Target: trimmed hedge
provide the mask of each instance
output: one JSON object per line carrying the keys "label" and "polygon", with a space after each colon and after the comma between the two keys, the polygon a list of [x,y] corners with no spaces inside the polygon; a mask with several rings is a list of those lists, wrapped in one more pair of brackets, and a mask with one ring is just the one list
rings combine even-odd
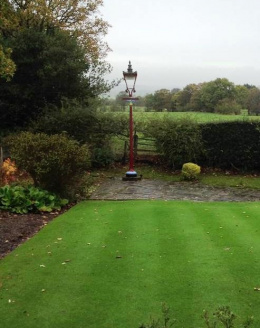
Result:
{"label": "trimmed hedge", "polygon": [[260,122],[241,121],[210,123],[206,123],[200,124],[186,120],[179,120],[173,121],[168,118],[163,120],[157,120],[148,124],[147,129],[148,134],[155,138],[158,152],[162,154],[162,157],[168,165],[177,169],[187,162],[194,162],[202,166],[220,168],[224,169],[253,170],[260,169]]}
{"label": "trimmed hedge", "polygon": [[148,137],[154,137],[157,150],[162,155],[162,159],[170,166],[174,169],[181,169],[183,164],[187,162],[193,162],[197,163],[203,152],[202,145],[202,141],[200,128],[198,124],[189,118],[185,119],[173,120],[165,117],[161,120],[153,120],[147,125],[145,133]]}
{"label": "trimmed hedge", "polygon": [[204,158],[199,161],[205,165],[211,167],[215,167],[229,169],[236,168],[234,169],[252,170],[260,168],[260,122],[238,121],[234,122],[214,123],[201,124],[201,133],[204,151],[205,151]]}

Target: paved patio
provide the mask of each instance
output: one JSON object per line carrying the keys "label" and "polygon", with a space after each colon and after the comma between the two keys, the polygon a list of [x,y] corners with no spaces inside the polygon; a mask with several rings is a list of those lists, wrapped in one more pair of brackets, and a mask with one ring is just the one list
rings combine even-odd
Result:
{"label": "paved patio", "polygon": [[122,179],[116,178],[105,180],[93,193],[90,198],[93,200],[120,200],[143,199],[153,199],[176,200],[210,201],[232,201],[236,202],[243,201],[260,201],[260,191],[250,189],[234,188],[220,188],[207,186],[197,182],[192,183],[190,182],[169,182],[158,180],[143,179],[139,181],[122,181]]}

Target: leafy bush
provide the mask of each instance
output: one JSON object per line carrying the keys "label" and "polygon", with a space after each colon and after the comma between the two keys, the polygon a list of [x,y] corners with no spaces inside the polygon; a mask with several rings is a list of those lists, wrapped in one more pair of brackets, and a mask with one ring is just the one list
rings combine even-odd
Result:
{"label": "leafy bush", "polygon": [[31,212],[50,212],[54,210],[60,210],[62,206],[66,205],[68,202],[68,200],[60,198],[54,194],[48,192],[44,190],[30,186],[25,188],[21,186],[10,186],[6,185],[0,189],[0,209],[20,214]]}
{"label": "leafy bush", "polygon": [[74,139],[81,143],[87,143],[92,146],[96,146],[101,142],[109,140],[110,136],[121,135],[127,135],[128,123],[128,117],[124,115],[111,115],[111,113],[103,113],[94,111],[97,104],[94,102],[86,107],[87,106],[76,101],[70,101],[63,99],[62,105],[61,109],[54,106],[49,106],[45,111],[38,119],[31,123],[30,130],[34,133],[58,134],[66,132],[69,137]]}
{"label": "leafy bush", "polygon": [[96,104],[94,102],[91,108],[87,108],[82,104],[76,101],[69,101],[63,100],[63,107],[60,109],[54,106],[47,108],[42,116],[38,120],[31,123],[30,130],[36,133],[45,133],[49,135],[62,133],[66,133],[67,136],[76,140],[81,144],[87,143],[88,144],[92,154],[91,163],[96,167],[103,167],[109,165],[114,162],[115,158],[110,146],[111,137],[120,135],[127,136],[128,134],[128,117],[124,115],[111,115],[111,113],[106,113],[96,112],[95,109]]}
{"label": "leafy bush", "polygon": [[175,121],[166,117],[162,120],[153,120],[148,125],[146,129],[146,134],[155,138],[158,152],[162,154],[166,162],[171,166],[176,169],[181,168],[183,162],[197,161],[202,152],[201,132],[198,124],[190,119],[180,120]]}
{"label": "leafy bush", "polygon": [[197,165],[193,163],[184,163],[182,167],[182,177],[184,180],[188,180],[188,181],[192,180],[196,180],[201,171],[200,166]]}
{"label": "leafy bush", "polygon": [[104,167],[111,165],[114,161],[114,154],[110,146],[108,144],[107,146],[95,147],[92,151],[92,159],[91,157],[92,166],[97,168]]}
{"label": "leafy bush", "polygon": [[0,166],[1,180],[4,184],[7,184],[14,181],[15,180],[15,176],[17,172],[17,168],[14,161],[10,161],[12,160],[9,158],[7,158],[3,163],[1,167]]}
{"label": "leafy bush", "polygon": [[14,159],[19,169],[24,170],[30,174],[34,182],[35,186],[40,187],[49,191],[57,193],[60,195],[66,196],[72,187],[76,188],[75,183],[84,173],[89,166],[89,151],[86,145],[80,146],[77,141],[69,139],[66,135],[62,134],[53,135],[49,136],[43,133],[34,134],[29,132],[23,132],[19,134],[7,137],[6,142],[9,148],[12,159]]}
{"label": "leafy bush", "polygon": [[43,114],[36,120],[32,122],[30,128],[31,132],[36,133],[45,133],[49,135],[65,133],[69,136],[68,137],[76,140],[81,143],[91,143],[93,135],[98,128],[98,120],[94,109],[90,108],[89,107],[87,111],[78,101],[70,101],[66,99],[63,99],[62,104],[62,109],[55,106],[48,105]]}

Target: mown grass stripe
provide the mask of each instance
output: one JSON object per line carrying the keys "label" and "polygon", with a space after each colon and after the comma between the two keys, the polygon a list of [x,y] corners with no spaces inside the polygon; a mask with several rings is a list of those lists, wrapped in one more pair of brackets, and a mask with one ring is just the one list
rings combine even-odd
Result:
{"label": "mown grass stripe", "polygon": [[[252,208],[254,204],[245,203],[235,204],[231,207],[221,203],[216,204],[210,203],[206,209],[209,213],[206,217],[202,215],[200,221],[202,222],[205,232],[209,232],[208,237],[211,241],[214,252],[212,253],[213,265],[220,262],[223,269],[223,275],[217,266],[215,270],[208,270],[208,272],[215,272],[214,277],[211,283],[212,287],[216,289],[210,293],[214,296],[213,301],[223,301],[219,304],[228,304],[237,312],[245,315],[249,313],[254,313],[258,311],[259,303],[259,297],[253,290],[252,279],[259,270],[259,265],[249,253],[248,245],[255,244],[257,244],[257,236],[252,236],[250,225],[245,226],[245,220],[241,215],[247,207]],[[238,226],[243,224],[243,229],[239,232],[236,230]],[[215,255],[218,260],[214,260]],[[215,303],[211,302],[212,306]],[[218,290],[220,292],[218,297]]]}
{"label": "mown grass stripe", "polygon": [[[142,321],[147,321],[150,315],[159,316],[161,302],[165,302],[174,309],[180,327],[195,327],[201,325],[200,315],[204,308],[214,310],[218,305],[226,304],[243,315],[252,314],[256,315],[256,328],[259,323],[258,307],[260,303],[259,294],[251,289],[252,281],[258,277],[260,252],[258,231],[260,224],[257,219],[258,203],[200,203],[165,201],[128,201],[124,202],[91,201],[80,204],[50,224],[34,238],[11,254],[1,262],[1,280],[0,315],[6,326],[31,328],[37,325],[44,327],[123,327],[138,327]],[[254,251],[249,253],[248,248],[254,246]],[[16,301],[9,304],[8,299]]]}
{"label": "mown grass stripe", "polygon": [[[183,204],[177,207],[175,212],[179,214],[171,221],[174,232],[174,243],[171,245],[172,249],[172,264],[164,263],[169,276],[174,269],[175,273],[174,279],[168,279],[173,284],[165,291],[165,298],[172,304],[180,319],[180,323],[184,325],[187,324],[185,317],[189,317],[192,323],[198,319],[204,308],[212,305],[212,301],[211,296],[214,295],[214,302],[216,302],[216,297],[220,298],[221,294],[217,291],[213,280],[215,276],[228,276],[217,251],[213,248],[209,235],[199,220],[202,211],[197,212],[197,203],[195,206],[188,204],[184,208]],[[214,272],[212,272],[212,266],[214,266]],[[212,293],[212,288],[215,291]]]}

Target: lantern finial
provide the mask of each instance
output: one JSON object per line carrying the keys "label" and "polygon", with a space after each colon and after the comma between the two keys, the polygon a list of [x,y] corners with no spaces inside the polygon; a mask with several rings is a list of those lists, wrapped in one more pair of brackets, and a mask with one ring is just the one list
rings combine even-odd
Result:
{"label": "lantern finial", "polygon": [[133,73],[132,64],[131,66],[131,61],[129,61],[128,68],[128,73]]}

